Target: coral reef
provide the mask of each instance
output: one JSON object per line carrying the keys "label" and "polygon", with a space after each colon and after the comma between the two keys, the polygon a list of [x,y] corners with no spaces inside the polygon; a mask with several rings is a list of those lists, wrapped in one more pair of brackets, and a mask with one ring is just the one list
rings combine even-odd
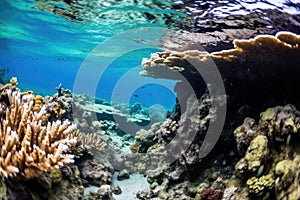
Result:
{"label": "coral reef", "polygon": [[265,175],[259,178],[255,177],[248,179],[246,183],[249,189],[249,193],[253,193],[257,196],[262,196],[262,192],[265,192],[272,189],[274,186],[275,180],[274,182],[273,175],[269,174],[267,175]]}
{"label": "coral reef", "polygon": [[260,167],[266,160],[269,156],[268,141],[267,137],[262,135],[259,135],[252,140],[247,150],[245,157],[244,157],[237,163],[235,168],[239,176],[245,176],[246,173],[248,176],[252,174],[252,175],[256,174]]}
{"label": "coral reef", "polygon": [[[190,146],[181,153],[181,157],[169,166],[162,167],[153,174],[149,173],[154,186],[147,194],[155,196],[161,192],[172,191],[176,187],[183,184],[184,180],[188,180],[199,176],[198,172],[211,165],[218,166],[218,164],[229,167],[228,176],[231,170],[236,169],[236,173],[241,181],[230,186],[225,194],[229,198],[255,199],[259,194],[263,198],[276,198],[267,186],[258,194],[250,193],[246,182],[253,177],[258,179],[269,174],[275,179],[275,168],[277,163],[285,159],[294,160],[291,152],[298,132],[299,115],[294,106],[290,105],[272,108],[261,114],[261,118],[258,124],[251,118],[246,116],[258,116],[262,110],[274,105],[284,104],[288,102],[300,106],[299,101],[295,93],[300,82],[298,78],[300,71],[297,67],[300,63],[298,58],[300,51],[299,47],[300,39],[298,35],[288,32],[278,32],[275,36],[269,35],[261,35],[249,40],[234,40],[234,49],[210,53],[196,50],[159,52],[152,54],[150,59],[144,59],[142,63],[144,70],[141,75],[157,78],[179,80],[174,89],[178,100],[174,111],[171,115],[170,121],[175,121],[178,127],[173,135],[188,135],[191,131],[197,133]],[[208,158],[201,158],[200,148],[206,133],[207,126],[211,120],[217,120],[214,114],[216,108],[211,107],[212,98],[221,99],[218,95],[205,98],[207,86],[198,70],[203,67],[209,70],[203,75],[214,73],[208,69],[212,65],[217,67],[224,81],[227,97],[227,110],[225,124],[217,145]],[[147,130],[143,138],[152,138],[146,143],[152,146],[145,149],[147,153],[165,146],[153,131]],[[143,143],[139,141],[132,146],[134,150],[143,149]],[[190,96],[194,94],[199,101],[191,101]],[[187,91],[188,86],[192,87],[192,91]],[[176,149],[167,149],[175,153]],[[238,162],[237,153],[241,156]],[[236,190],[236,195],[231,192]],[[233,148],[237,143],[237,149]],[[283,61],[282,57],[288,59]],[[189,195],[193,197],[194,192]],[[200,128],[195,131],[195,127]],[[161,129],[157,127],[156,131]]]}
{"label": "coral reef", "polygon": [[[296,106],[300,106],[299,102],[294,93],[299,82],[298,76],[300,72],[296,66],[300,65],[299,56],[299,50],[300,37],[294,33],[286,32],[278,32],[275,36],[271,35],[260,35],[254,38],[247,40],[235,40],[233,49],[210,53],[203,51],[196,50],[176,51],[168,51],[153,53],[149,59],[143,58],[142,65],[144,69],[141,75],[157,78],[180,80],[181,82],[176,84],[175,91],[179,100],[186,101],[188,94],[187,88],[191,86],[198,99],[203,95],[207,86],[202,77],[204,74],[215,73],[214,66],[216,66],[220,73],[224,82],[227,96],[228,120],[234,119],[239,125],[238,119],[243,119],[248,115],[245,115],[245,111],[251,116],[257,116],[258,111],[274,105],[280,105],[288,102]],[[203,67],[208,71],[199,73]],[[243,111],[243,107],[249,110]],[[239,118],[233,118],[239,116]]]}
{"label": "coral reef", "polygon": [[260,114],[259,122],[256,124],[254,119],[246,118],[243,125],[239,126],[234,132],[237,142],[237,147],[247,148],[246,153],[243,149],[240,153],[243,157],[235,165],[236,172],[239,176],[242,182],[227,187],[225,194],[231,199],[228,194],[229,190],[235,187],[237,191],[232,197],[238,198],[239,195],[243,195],[250,199],[300,199],[299,187],[298,183],[300,179],[298,168],[300,157],[299,140],[300,114],[294,105],[289,105],[270,108]]}
{"label": "coral reef", "polygon": [[[242,75],[242,74],[227,74],[226,71],[229,73],[229,69],[226,69],[225,66],[234,66],[233,63],[239,63],[244,65],[248,62],[255,60],[257,64],[265,63],[267,59],[273,63],[280,61],[279,57],[273,56],[280,52],[292,60],[286,61],[288,62],[297,61],[297,57],[299,49],[300,40],[299,36],[288,32],[278,32],[276,36],[266,35],[261,35],[249,40],[234,40],[234,49],[218,52],[209,53],[196,50],[189,50],[181,52],[171,51],[160,52],[152,54],[150,59],[143,58],[142,64],[144,71],[140,73],[143,75],[158,78],[179,79],[178,72],[184,75],[185,78],[192,78],[193,74],[196,72],[191,65],[191,63],[197,63],[196,60],[203,64],[211,62],[210,58],[212,58],[218,67],[222,74],[232,78],[235,76],[244,76],[238,78],[248,78],[249,74]],[[265,72],[269,69],[260,69]],[[259,53],[252,53],[254,52],[261,52]],[[242,68],[238,70],[244,70]],[[232,72],[231,68],[230,72]]]}
{"label": "coral reef", "polygon": [[[66,164],[74,162],[72,155],[66,153],[70,145],[73,145],[77,139],[68,137],[76,128],[74,124],[72,124],[66,120],[62,122],[59,120],[51,122],[48,122],[46,126],[42,125],[41,119],[45,112],[45,107],[43,106],[39,112],[33,110],[33,94],[22,94],[17,88],[4,86],[1,90],[1,104],[6,107],[5,116],[1,118],[0,141],[1,147],[0,177],[4,178],[17,179],[31,179],[51,170],[56,169]],[[11,83],[13,87],[16,84]]]}
{"label": "coral reef", "polygon": [[91,160],[90,159],[82,163],[79,163],[79,169],[81,173],[81,177],[85,180],[91,185],[100,186],[104,184],[110,184],[112,180],[112,174],[114,170],[113,166],[107,161],[103,159],[95,159],[95,158]]}
{"label": "coral reef", "polygon": [[300,197],[300,191],[299,193],[300,188],[299,184],[300,178],[299,170],[300,162],[300,156],[298,153],[293,160],[283,160],[277,163],[276,167],[275,168],[275,184],[276,198],[279,199],[299,199]]}
{"label": "coral reef", "polygon": [[89,133],[87,134],[80,134],[81,142],[84,146],[89,146],[87,147],[98,149],[96,150],[103,151],[107,146],[107,139],[106,141],[104,135],[101,135],[93,133]]}
{"label": "coral reef", "polygon": [[[173,198],[176,199],[194,199],[198,192],[201,188],[208,187],[212,190],[220,190],[219,199],[223,196],[221,191],[225,188],[225,181],[230,175],[230,167],[226,168],[228,158],[229,161],[229,152],[223,151],[223,155],[213,160],[203,158],[200,152],[201,146],[210,121],[215,119],[214,110],[211,104],[213,98],[206,93],[200,100],[189,98],[189,102],[185,112],[181,116],[178,122],[174,120],[170,119],[161,124],[155,124],[147,131],[144,130],[142,137],[140,131],[136,136],[136,140],[131,150],[139,150],[140,153],[145,152],[151,155],[157,152],[167,152],[169,157],[174,156],[174,161],[168,164],[159,160],[164,157],[158,156],[153,163],[154,157],[153,155],[150,165],[157,168],[146,171],[148,181],[151,185],[150,190],[139,193],[139,198],[144,199],[157,197],[161,199]],[[171,142],[175,142],[171,139],[177,136],[174,146],[169,146],[169,140],[164,137],[165,133],[170,135]],[[187,141],[191,144],[183,151],[179,150]],[[192,141],[187,139],[190,133],[195,133]],[[211,170],[207,171],[204,169],[210,165]],[[145,164],[150,161],[144,160]]]}
{"label": "coral reef", "polygon": [[215,190],[208,188],[204,188],[199,190],[197,194],[195,200],[221,200],[223,195],[223,192],[220,190]]}

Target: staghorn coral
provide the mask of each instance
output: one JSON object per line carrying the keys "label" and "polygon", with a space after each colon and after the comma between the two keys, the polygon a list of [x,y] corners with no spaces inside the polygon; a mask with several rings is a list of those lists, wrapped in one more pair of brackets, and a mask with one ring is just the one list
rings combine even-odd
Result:
{"label": "staghorn coral", "polygon": [[45,103],[43,100],[43,97],[41,95],[37,95],[33,97],[34,104],[32,109],[34,112],[38,112],[40,111],[42,107]]}
{"label": "staghorn coral", "polygon": [[95,133],[89,133],[85,134],[80,134],[81,137],[81,141],[83,145],[88,146],[94,148],[98,150],[104,150],[106,148],[107,144],[107,142],[99,135]]}
{"label": "staghorn coral", "polygon": [[81,157],[90,155],[90,156],[94,155],[95,151],[102,151],[106,149],[107,149],[108,139],[104,136],[106,135],[100,135],[96,133],[87,133],[87,134],[79,132],[78,128],[77,130],[72,133],[71,136],[72,137],[76,138],[76,144],[71,146],[69,151],[73,153],[76,158],[81,158]]}
{"label": "staghorn coral", "polygon": [[65,154],[69,147],[75,143],[77,139],[68,137],[71,133],[75,130],[76,126],[68,121],[63,121],[57,120],[52,122],[48,122],[47,125],[42,125],[41,118],[44,116],[46,107],[44,105],[38,113],[33,111],[33,95],[30,93],[25,93],[23,94],[11,84],[9,87],[5,87],[1,89],[1,103],[6,106],[5,116],[0,119],[0,143],[2,147],[0,155],[0,178],[9,178],[13,180],[20,179],[31,179],[51,170],[56,169],[66,164],[74,162],[73,155]]}

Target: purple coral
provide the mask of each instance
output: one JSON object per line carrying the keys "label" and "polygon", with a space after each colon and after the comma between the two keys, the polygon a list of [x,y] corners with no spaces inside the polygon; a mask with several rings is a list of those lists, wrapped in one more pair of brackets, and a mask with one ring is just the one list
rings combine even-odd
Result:
{"label": "purple coral", "polygon": [[223,191],[219,190],[217,190],[209,188],[205,188],[201,190],[200,194],[201,200],[221,200],[223,195]]}
{"label": "purple coral", "polygon": [[179,126],[176,121],[172,121],[171,119],[167,119],[161,126],[161,129],[159,131],[161,138],[166,141],[171,141],[173,139],[177,132],[177,130]]}

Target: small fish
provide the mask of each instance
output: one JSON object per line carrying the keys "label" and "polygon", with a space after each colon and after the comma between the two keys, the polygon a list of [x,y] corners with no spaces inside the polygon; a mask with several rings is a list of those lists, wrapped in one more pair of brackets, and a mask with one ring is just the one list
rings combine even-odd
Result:
{"label": "small fish", "polygon": [[291,141],[291,134],[289,134],[286,141],[286,145],[289,145]]}
{"label": "small fish", "polygon": [[264,165],[261,165],[258,170],[257,173],[256,177],[260,177],[264,169]]}
{"label": "small fish", "polygon": [[135,97],[139,97],[136,93],[134,96]]}

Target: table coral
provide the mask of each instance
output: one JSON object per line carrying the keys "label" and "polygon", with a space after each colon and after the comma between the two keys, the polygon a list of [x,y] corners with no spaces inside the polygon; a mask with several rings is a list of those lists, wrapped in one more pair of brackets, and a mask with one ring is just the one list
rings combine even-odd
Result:
{"label": "table coral", "polygon": [[[240,64],[251,63],[255,60],[255,64],[269,62],[276,63],[280,62],[280,57],[276,56],[278,52],[290,58],[289,62],[298,58],[300,40],[299,36],[289,32],[278,32],[276,36],[268,35],[261,35],[249,40],[234,40],[234,49],[226,50],[218,52],[209,53],[196,50],[189,50],[181,52],[173,51],[158,52],[151,55],[151,59],[143,58],[142,65],[144,69],[141,73],[141,75],[158,78],[177,79],[187,78],[190,80],[195,74],[197,69],[193,68],[192,64],[196,63],[204,65],[211,62],[211,57],[225,77],[223,78],[236,77],[242,76],[246,79],[249,79],[249,73],[242,74],[240,73],[232,73],[232,69],[228,66],[238,67],[233,63]],[[238,66],[240,71],[245,68],[241,66]],[[182,74],[184,76],[178,76],[178,73]]]}
{"label": "table coral", "polygon": [[66,164],[74,162],[73,155],[66,154],[68,147],[77,141],[73,138],[67,137],[76,129],[75,125],[66,120],[64,121],[57,120],[52,122],[48,122],[47,125],[42,125],[41,119],[45,112],[45,106],[43,106],[39,112],[33,112],[33,95],[29,93],[21,93],[14,85],[1,88],[1,105],[5,105],[5,115],[0,118],[0,143],[2,147],[0,155],[0,178],[21,179],[31,179],[51,170],[56,169]]}

